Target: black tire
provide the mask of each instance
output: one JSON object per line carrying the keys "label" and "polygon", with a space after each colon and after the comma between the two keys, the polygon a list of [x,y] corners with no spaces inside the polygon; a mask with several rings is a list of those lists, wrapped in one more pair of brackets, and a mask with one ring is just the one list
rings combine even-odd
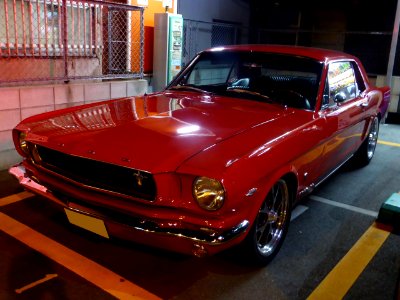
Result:
{"label": "black tire", "polygon": [[282,244],[287,233],[291,214],[291,205],[290,192],[287,184],[285,180],[281,179],[274,184],[260,208],[250,231],[243,243],[244,249],[250,261],[260,266],[264,266],[272,260],[278,252]]}
{"label": "black tire", "polygon": [[369,132],[367,137],[361,145],[360,147],[355,154],[353,158],[353,162],[354,162],[356,167],[362,167],[368,165],[372,159],[374,155],[379,133],[379,119],[378,117],[374,117],[371,122],[371,124]]}

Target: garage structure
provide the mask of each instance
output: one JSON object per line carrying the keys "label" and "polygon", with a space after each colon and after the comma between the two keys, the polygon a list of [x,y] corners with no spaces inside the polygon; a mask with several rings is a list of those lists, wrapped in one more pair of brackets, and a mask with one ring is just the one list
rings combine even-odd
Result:
{"label": "garage structure", "polygon": [[[136,292],[144,298],[158,297],[183,299],[192,298],[234,298],[271,296],[278,298],[306,298],[317,290],[314,281],[321,281],[362,235],[371,221],[369,214],[357,214],[357,226],[351,222],[352,212],[323,207],[324,199],[344,200],[350,207],[364,207],[359,198],[363,187],[370,185],[366,210],[376,212],[389,191],[373,191],[374,181],[364,179],[370,176],[369,169],[357,174],[351,172],[340,174],[321,188],[308,206],[308,221],[293,221],[292,243],[283,250],[285,256],[267,269],[261,276],[268,279],[268,287],[249,294],[250,286],[243,283],[261,284],[254,274],[261,271],[247,266],[234,266],[234,259],[222,255],[207,261],[203,267],[202,262],[157,252],[151,254],[124,245],[120,248],[94,239],[80,247],[75,240],[79,234],[69,234],[57,241],[78,253],[125,277],[138,288]],[[282,1],[266,2],[261,9],[257,1],[220,1],[216,4],[201,4],[180,0],[171,6],[169,11],[181,13],[184,19],[184,62],[188,62],[196,52],[211,46],[247,43],[272,43],[313,46],[343,50],[360,57],[373,81],[384,84],[389,59],[393,25],[395,21],[396,1],[389,1],[375,10],[362,6],[359,1],[339,2],[332,8],[318,2],[303,7],[295,1]],[[147,38],[152,36],[151,21],[146,21],[146,10],[164,11],[161,2],[156,3],[158,10],[149,1],[146,8],[135,7],[141,3],[131,3],[135,8],[114,4],[105,9],[117,8],[118,13],[90,27],[88,35],[102,32],[102,42],[69,48],[71,59],[59,67],[50,64],[45,67],[50,73],[59,69],[62,74],[53,85],[49,78],[29,81],[30,87],[21,87],[20,78],[14,78],[3,85],[1,99],[13,99],[8,102],[0,99],[0,147],[3,170],[16,161],[9,136],[12,127],[23,118],[44,111],[111,98],[141,94],[151,85],[151,60],[146,62],[146,53],[152,51],[151,47],[146,49]],[[396,251],[399,241],[397,235],[389,235],[383,249],[367,268],[368,272],[346,294],[348,298],[373,297],[376,278],[388,277],[385,284],[379,284],[376,290],[389,292],[381,297],[387,299],[398,296],[399,257]],[[35,217],[44,203],[35,204],[28,195],[27,200],[7,206],[1,211],[56,241],[55,234],[45,229],[52,221],[37,222]],[[379,164],[386,167],[373,168],[377,177],[385,175],[377,189],[387,188],[394,192],[399,188],[395,181],[396,151],[395,145],[378,158]],[[19,40],[23,32],[14,35],[14,47],[10,34],[15,27],[5,28],[6,38],[2,43],[2,56],[9,64],[12,54],[26,60],[31,49],[27,42],[15,42],[17,35]],[[97,20],[103,3],[94,1],[89,13],[78,12],[86,7],[83,2],[75,2],[69,13],[78,24],[74,30],[79,41],[79,27],[83,35],[85,19]],[[87,286],[64,269],[64,264],[58,260],[55,268],[59,277],[66,278],[71,288],[77,281],[83,286],[83,290],[94,297],[107,299],[108,293]],[[35,62],[41,64],[45,55],[55,55],[60,61],[62,47],[51,46],[49,42],[41,42],[37,33],[38,48],[30,54]],[[392,98],[389,121],[396,120],[398,97],[395,93],[397,70],[396,57],[393,74]],[[145,268],[150,267],[157,270],[153,279],[147,272],[133,272],[122,267],[123,260],[137,254],[141,261],[135,260],[129,264],[130,268]],[[398,145],[398,127],[389,125],[382,129],[386,142]],[[58,12],[57,2],[42,7],[36,1],[32,8],[32,20],[43,11]],[[132,22],[127,22],[127,12],[139,12],[143,28],[136,34]],[[8,236],[0,235],[1,239],[17,253],[28,251]],[[8,1],[4,10],[4,18],[10,20],[14,8],[18,15],[17,2]],[[170,283],[167,270],[179,265],[172,280],[184,283],[179,287]],[[19,191],[7,177],[3,182],[8,186],[4,197]],[[323,224],[324,212],[328,215],[327,224],[319,225],[318,239],[321,243],[317,244],[312,235],[316,224]],[[293,270],[296,276],[290,277],[290,272],[280,272],[299,262],[305,265]],[[33,209],[34,215],[25,219],[18,212],[26,208]],[[115,33],[108,23],[114,21],[126,29]],[[95,258],[90,252],[100,244],[104,249]],[[325,250],[332,254],[323,259],[305,260],[309,256],[322,257]],[[16,289],[26,286],[22,283],[16,285],[15,275],[6,282],[13,283]],[[118,61],[120,72],[115,70],[112,58],[122,56]],[[51,264],[44,256],[34,257],[44,263],[45,268]],[[306,227],[308,231],[307,244],[300,237]],[[78,73],[70,74],[73,68],[92,74]],[[129,53],[140,53],[138,62]],[[20,14],[30,15],[28,9],[20,9]],[[339,234],[348,230],[351,234],[345,238]],[[123,50],[112,42],[125,44]],[[378,21],[363,23],[368,17]],[[291,248],[296,248],[295,256],[290,256]],[[195,266],[200,272],[193,272],[190,266]],[[358,188],[353,185],[346,186],[346,182],[353,182]],[[33,268],[40,269],[32,259]],[[56,230],[64,234],[62,226]],[[232,8],[226,16],[226,7]],[[81,256],[72,256],[85,262]],[[109,253],[114,253],[114,258],[110,259]],[[57,82],[70,79],[69,83]],[[284,288],[293,284],[294,289]],[[364,18],[352,18],[359,14]],[[51,288],[59,292],[59,286]],[[333,242],[328,237],[336,236]],[[26,280],[27,285],[35,280]],[[22,269],[16,264],[16,270]],[[99,60],[100,48],[102,56]],[[232,287],[232,293],[227,292]]]}

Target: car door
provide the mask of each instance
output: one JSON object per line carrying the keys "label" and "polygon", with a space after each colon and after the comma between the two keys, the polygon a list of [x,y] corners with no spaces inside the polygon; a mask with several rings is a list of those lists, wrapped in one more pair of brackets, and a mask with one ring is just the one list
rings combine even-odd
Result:
{"label": "car door", "polygon": [[326,131],[328,137],[324,144],[323,165],[323,172],[320,172],[325,175],[334,170],[346,161],[354,152],[357,146],[357,141],[363,129],[364,109],[362,104],[366,101],[361,97],[354,70],[354,65],[352,61],[337,61],[329,63],[325,85],[323,102],[320,116],[325,119]]}

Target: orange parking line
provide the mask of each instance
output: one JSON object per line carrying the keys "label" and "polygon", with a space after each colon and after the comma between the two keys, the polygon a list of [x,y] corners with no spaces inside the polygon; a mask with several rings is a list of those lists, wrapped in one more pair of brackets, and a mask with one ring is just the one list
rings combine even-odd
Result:
{"label": "orange parking line", "polygon": [[35,287],[40,284],[44,283],[54,278],[58,277],[58,274],[46,274],[44,278],[41,279],[31,283],[21,288],[17,289],[15,289],[15,292],[18,294],[20,294],[30,289]]}
{"label": "orange parking line", "polygon": [[11,195],[0,199],[0,207],[3,206],[17,202],[28,198],[34,196],[32,193],[25,191],[20,193]]}
{"label": "orange parking line", "polygon": [[104,267],[98,264],[45,236],[25,225],[0,212],[0,230],[15,238],[28,246],[67,268],[108,293],[120,299],[162,299],[148,291],[123,278],[119,275]]}
{"label": "orange parking line", "polygon": [[376,143],[390,146],[400,147],[400,144],[398,143],[390,142],[386,141],[378,140],[378,142]]}
{"label": "orange parking line", "polygon": [[346,294],[365,268],[381,247],[390,234],[390,230],[381,229],[374,223],[361,237],[344,257],[340,261],[324,279],[314,291],[310,295],[306,300],[323,299],[343,299]]}

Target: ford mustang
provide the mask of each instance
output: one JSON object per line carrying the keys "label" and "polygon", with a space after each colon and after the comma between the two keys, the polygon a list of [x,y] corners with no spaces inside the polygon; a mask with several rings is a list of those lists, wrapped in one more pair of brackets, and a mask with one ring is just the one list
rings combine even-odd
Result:
{"label": "ford mustang", "polygon": [[371,85],[364,69],[357,58],[341,52],[301,47],[253,45],[212,48],[199,53],[163,91],[143,96],[110,100],[51,112],[31,117],[18,124],[13,131],[14,145],[24,160],[9,170],[25,188],[60,205],[70,222],[107,238],[116,237],[170,250],[200,256],[210,255],[239,244],[249,260],[265,265],[277,254],[287,233],[293,206],[348,160],[362,166],[368,164],[374,155],[380,121],[385,115],[390,95],[389,87],[377,88]]}

